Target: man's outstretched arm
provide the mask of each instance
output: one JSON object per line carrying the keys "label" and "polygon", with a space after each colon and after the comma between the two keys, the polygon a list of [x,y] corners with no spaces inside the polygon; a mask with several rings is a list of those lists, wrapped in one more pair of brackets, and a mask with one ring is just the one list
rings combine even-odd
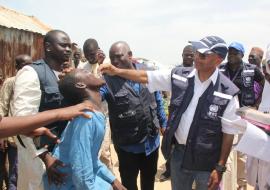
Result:
{"label": "man's outstretched arm", "polygon": [[89,117],[82,111],[87,110],[93,111],[93,109],[92,104],[88,101],[85,102],[74,106],[58,109],[37,113],[36,115],[27,116],[13,117],[4,117],[0,123],[0,138],[17,135],[18,134],[26,134],[38,128],[59,120],[68,120],[80,115],[84,116],[85,117]]}
{"label": "man's outstretched arm", "polygon": [[148,83],[148,81],[147,72],[143,70],[124,69],[118,68],[114,66],[111,64],[103,64],[99,66],[99,71],[103,74],[107,74],[112,76],[116,75],[124,78],[130,80],[142,83]]}

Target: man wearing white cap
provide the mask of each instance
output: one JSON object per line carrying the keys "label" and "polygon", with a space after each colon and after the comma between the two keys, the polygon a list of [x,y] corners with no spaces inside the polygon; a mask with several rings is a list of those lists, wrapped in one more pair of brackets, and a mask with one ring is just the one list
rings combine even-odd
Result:
{"label": "man wearing white cap", "polygon": [[137,71],[117,68],[111,65],[105,64],[100,67],[100,71],[104,74],[115,75],[131,80],[143,83],[148,83],[148,88],[150,92],[159,90],[164,91],[171,91],[172,95],[170,106],[170,113],[168,127],[165,132],[162,144],[162,150],[165,157],[171,156],[171,181],[173,190],[188,190],[192,189],[192,184],[195,180],[197,190],[217,189],[222,177],[223,173],[226,169],[225,165],[232,145],[234,135],[237,131],[232,128],[221,121],[220,117],[225,117],[233,120],[239,117],[234,114],[239,105],[237,94],[239,90],[229,79],[219,72],[217,68],[225,58],[227,53],[227,47],[224,40],[216,36],[208,36],[198,41],[194,42],[190,42],[196,50],[195,57],[195,68],[177,67],[168,71],[161,70],[155,71]]}

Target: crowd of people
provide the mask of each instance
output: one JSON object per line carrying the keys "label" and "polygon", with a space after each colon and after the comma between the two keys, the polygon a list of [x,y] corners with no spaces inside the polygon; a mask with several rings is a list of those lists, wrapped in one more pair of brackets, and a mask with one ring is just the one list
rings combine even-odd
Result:
{"label": "crowd of people", "polygon": [[[238,152],[232,148],[240,141],[242,135],[245,131],[227,123],[222,118],[233,121],[241,118],[236,114],[237,108],[247,106],[258,109],[265,100],[263,94],[269,81],[270,71],[268,67],[270,55],[263,61],[264,51],[258,47],[253,47],[248,56],[248,64],[242,60],[245,54],[244,44],[233,42],[228,45],[223,39],[217,36],[209,36],[197,41],[189,41],[183,50],[181,63],[170,70],[159,70],[136,60],[127,42],[119,41],[112,44],[107,58],[96,40],[91,37],[85,41],[81,50],[63,30],[51,30],[44,36],[44,57],[33,61],[29,55],[23,54],[15,57],[16,76],[6,79],[1,88],[0,95],[0,112],[1,116],[0,129],[0,188],[4,182],[7,189],[14,190],[91,189],[138,190],[137,179],[140,175],[140,186],[142,190],[154,190],[160,146],[166,162],[166,168],[160,177],[160,181],[171,179],[171,190],[213,190],[217,189],[230,190],[245,190],[248,182],[261,189],[270,189],[270,177],[261,180],[258,169],[254,179],[246,178],[256,171],[247,167],[245,163],[257,163],[270,164],[244,152]],[[119,164],[120,180],[115,177],[110,148],[112,143],[117,155]],[[265,170],[265,175],[270,176]]]}

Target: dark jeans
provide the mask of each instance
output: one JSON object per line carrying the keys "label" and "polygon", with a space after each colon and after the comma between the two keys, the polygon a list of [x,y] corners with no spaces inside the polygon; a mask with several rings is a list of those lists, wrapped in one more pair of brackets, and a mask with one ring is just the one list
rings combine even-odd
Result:
{"label": "dark jeans", "polygon": [[[6,156],[8,156],[9,165],[8,178],[8,182],[6,185],[8,186],[8,190],[16,190],[17,188],[17,148],[8,144],[8,148],[5,151],[5,152],[0,151],[0,172],[0,185],[3,185],[3,182],[7,176],[6,170],[5,165],[6,167]],[[1,187],[2,189],[2,186]]]}
{"label": "dark jeans", "polygon": [[185,190],[191,190],[193,182],[195,181],[196,185],[196,190],[207,190],[208,188],[208,182],[210,174],[210,172],[206,171],[196,171],[184,169],[182,167],[182,162],[184,154],[185,149],[183,145],[175,145],[175,147],[172,153],[170,161],[171,171],[171,180],[172,190],[180,190],[178,189]]}
{"label": "dark jeans", "polygon": [[137,183],[137,177],[140,171],[141,190],[154,190],[155,175],[156,175],[157,170],[158,152],[158,148],[153,152],[149,155],[147,156],[143,153],[136,154],[124,151],[121,149],[115,146],[116,152],[118,156],[119,164],[119,170],[121,178],[122,184],[129,190],[138,190]]}
{"label": "dark jeans", "polygon": [[1,190],[5,189],[3,187],[4,181],[7,186],[8,183],[8,172],[7,172],[5,163],[7,154],[6,150],[4,153],[1,149],[0,154],[0,190]]}
{"label": "dark jeans", "polygon": [[170,176],[170,172],[171,174],[170,169],[170,157],[167,161],[166,159],[165,168],[166,168],[165,173],[169,176]]}

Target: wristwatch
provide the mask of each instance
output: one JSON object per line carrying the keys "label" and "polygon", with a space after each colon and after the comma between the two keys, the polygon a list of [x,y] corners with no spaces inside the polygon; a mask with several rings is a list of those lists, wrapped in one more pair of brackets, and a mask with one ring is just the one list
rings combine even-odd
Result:
{"label": "wristwatch", "polygon": [[215,165],[215,170],[221,173],[224,173],[226,170],[227,169],[226,166],[218,164]]}

